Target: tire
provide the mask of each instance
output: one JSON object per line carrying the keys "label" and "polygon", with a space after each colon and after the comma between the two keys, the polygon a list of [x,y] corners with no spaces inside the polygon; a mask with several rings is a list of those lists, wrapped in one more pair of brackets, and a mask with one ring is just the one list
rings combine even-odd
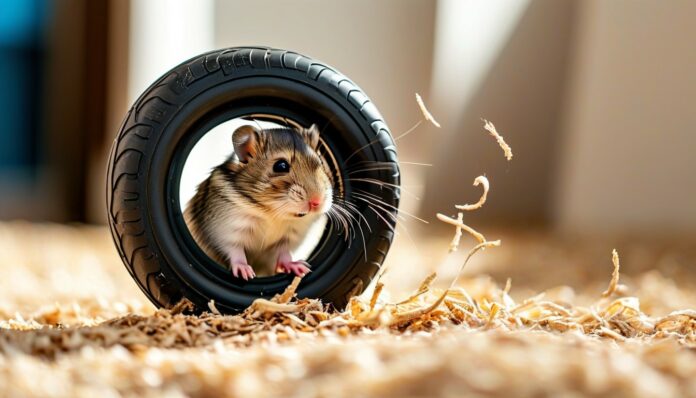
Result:
{"label": "tire", "polygon": [[[381,266],[392,241],[398,207],[400,178],[396,149],[388,127],[373,103],[353,82],[329,66],[305,56],[288,51],[259,47],[238,47],[214,51],[197,56],[172,69],[147,89],[129,110],[111,149],[107,172],[107,205],[108,219],[114,242],[127,270],[144,293],[156,306],[170,308],[185,297],[195,305],[195,312],[207,311],[209,300],[215,300],[216,308],[225,313],[239,313],[259,297],[270,297],[284,290],[293,277],[286,274],[246,281],[229,276],[229,272],[206,256],[194,242],[183,221],[178,195],[179,181],[186,157],[199,138],[215,125],[236,117],[261,115],[295,121],[307,126],[313,123],[325,126],[321,136],[333,159],[332,174],[341,185],[336,187],[346,201],[353,203],[361,214],[349,234],[329,223],[320,241],[309,260],[314,271],[304,277],[297,291],[299,297],[317,297],[341,310],[351,297],[364,291]],[[379,197],[381,204],[370,206],[358,192]],[[380,162],[379,166],[361,170],[370,162]]]}

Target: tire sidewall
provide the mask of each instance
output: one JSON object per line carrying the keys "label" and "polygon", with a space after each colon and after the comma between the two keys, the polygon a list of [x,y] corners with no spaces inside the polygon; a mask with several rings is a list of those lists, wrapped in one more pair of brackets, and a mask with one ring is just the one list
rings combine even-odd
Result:
{"label": "tire sidewall", "polygon": [[[264,88],[285,87],[298,93],[298,98],[315,100],[355,127],[355,149],[367,144],[366,155],[369,159],[382,162],[394,161],[385,154],[383,145],[370,145],[376,133],[373,123],[333,85],[321,80],[309,79],[306,73],[291,69],[273,69],[235,68],[234,73],[226,74],[220,69],[186,84],[182,91],[181,75],[192,74],[187,62],[174,69],[148,89],[134,105],[132,121],[124,124],[123,131],[134,125],[148,125],[151,129],[145,156],[140,157],[138,188],[146,239],[160,268],[156,283],[168,284],[168,297],[149,297],[158,305],[169,306],[177,291],[203,309],[207,308],[207,302],[214,299],[219,309],[226,312],[237,312],[248,306],[256,297],[206,282],[206,275],[194,264],[196,260],[186,248],[181,246],[176,226],[172,224],[171,211],[179,201],[173,201],[169,186],[171,180],[170,169],[179,143],[198,121],[211,110],[241,97],[243,93]],[[326,283],[302,283],[297,291],[300,297],[322,297],[340,307],[345,305],[349,294],[360,293],[380,266],[392,237],[393,225],[382,224],[373,216],[369,219],[373,233],[381,239],[366,238],[364,246],[352,248],[334,257],[336,264],[321,275]],[[399,185],[399,172],[382,176],[389,183]],[[391,199],[394,206],[398,206],[398,191]],[[149,281],[139,281],[147,294]],[[268,295],[276,293],[278,288],[268,290]],[[337,289],[349,291],[337,295]],[[117,234],[116,228],[112,224],[112,233]],[[125,263],[129,259],[122,253]],[[130,271],[137,281],[136,273]],[[384,239],[388,241],[385,249]]]}

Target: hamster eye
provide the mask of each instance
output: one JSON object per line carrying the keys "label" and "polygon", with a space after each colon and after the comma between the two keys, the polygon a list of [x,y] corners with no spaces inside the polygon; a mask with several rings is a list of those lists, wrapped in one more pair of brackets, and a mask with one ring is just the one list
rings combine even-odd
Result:
{"label": "hamster eye", "polygon": [[285,160],[281,159],[281,160],[276,161],[273,166],[273,171],[276,173],[288,173],[290,170],[290,164]]}

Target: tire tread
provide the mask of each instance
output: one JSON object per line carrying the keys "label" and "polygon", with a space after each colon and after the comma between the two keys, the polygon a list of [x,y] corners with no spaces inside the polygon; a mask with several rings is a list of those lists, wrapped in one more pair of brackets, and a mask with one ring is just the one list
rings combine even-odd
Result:
{"label": "tire tread", "polygon": [[[183,102],[191,88],[199,83],[203,84],[208,76],[222,74],[226,76],[247,68],[260,69],[270,69],[277,68],[296,72],[341,95],[370,125],[386,156],[394,165],[395,172],[392,177],[399,178],[395,145],[384,120],[372,102],[353,82],[334,69],[320,62],[293,52],[262,47],[246,47],[217,50],[195,57],[185,62],[160,78],[138,98],[124,119],[120,132],[113,144],[107,172],[107,206],[108,220],[116,246],[126,268],[141,289],[156,306],[172,307],[183,295],[181,283],[163,268],[153,243],[147,237],[146,208],[139,187],[147,171],[143,169],[146,155],[153,150],[152,133],[154,129],[166,122]],[[376,237],[378,241],[374,252],[368,253],[367,266],[335,283],[333,289],[322,297],[340,308],[347,304],[352,294],[359,294],[366,288],[383,263],[394,236],[392,230],[385,230]],[[398,201],[398,188],[395,192]]]}

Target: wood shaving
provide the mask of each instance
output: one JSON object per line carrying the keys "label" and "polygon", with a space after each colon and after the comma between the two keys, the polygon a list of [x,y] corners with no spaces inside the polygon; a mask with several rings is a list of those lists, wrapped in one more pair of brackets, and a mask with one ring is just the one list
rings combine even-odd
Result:
{"label": "wood shaving", "polygon": [[249,308],[251,310],[260,313],[276,313],[293,312],[297,312],[299,309],[298,305],[294,304],[285,304],[271,301],[264,299],[256,299]]}
{"label": "wood shaving", "polygon": [[485,204],[489,190],[490,186],[488,179],[484,176],[479,176],[474,180],[473,185],[476,186],[482,185],[483,189],[483,193],[477,203],[472,204],[460,205],[455,205],[456,208],[460,210],[470,211],[479,209]]}
{"label": "wood shaving", "polygon": [[405,323],[409,322],[427,315],[433,311],[444,302],[445,298],[447,297],[448,291],[445,291],[435,302],[426,307],[417,308],[409,311],[398,312],[393,313],[393,318],[389,325],[393,327],[401,325]]}
{"label": "wood shaving", "polygon": [[512,280],[511,278],[507,278],[506,281],[503,291],[505,294],[509,294],[510,291],[512,286]]}
{"label": "wood shaving", "polygon": [[438,273],[434,272],[430,274],[421,282],[417,291],[418,294],[426,292],[430,290],[430,287],[433,282],[436,278]]}
{"label": "wood shaving", "polygon": [[221,313],[217,308],[215,305],[215,300],[210,300],[208,303],[208,307],[212,313],[217,315],[221,315]]}
{"label": "wood shaving", "polygon": [[295,294],[296,290],[300,283],[302,278],[295,276],[290,284],[283,293],[274,300],[275,302],[283,304],[288,302],[292,299]]}
{"label": "wood shaving", "polygon": [[[485,237],[480,233],[475,230],[457,219],[452,218],[440,213],[437,213],[436,217],[441,221],[462,229],[470,234],[480,243],[482,243],[486,241]],[[453,241],[450,247],[458,247],[459,243],[458,241]]]}
{"label": "wood shaving", "polygon": [[451,242],[450,243],[449,251],[452,252],[457,251],[459,246],[462,235],[463,227],[462,229],[463,221],[463,213],[459,212],[456,219],[457,223],[456,226],[455,233]]}
{"label": "wood shaving", "polygon": [[384,286],[384,284],[380,282],[377,282],[372,297],[370,301],[370,310],[374,309],[380,294]]}
{"label": "wood shaving", "polygon": [[432,124],[438,128],[441,128],[440,124],[436,121],[432,115],[428,110],[425,105],[421,97],[417,92],[415,95],[417,103],[422,113],[426,120],[431,122]]}
{"label": "wood shaving", "polygon": [[[495,241],[485,241],[478,244],[471,249],[468,253],[457,274],[457,278],[460,275],[468,262],[476,253],[487,248],[495,247],[500,246],[501,242],[499,239]],[[455,278],[449,287],[451,288],[453,287],[457,279]]]}
{"label": "wood shaving", "polygon": [[610,283],[607,289],[602,294],[603,297],[608,297],[612,295],[617,289],[618,284],[620,275],[620,265],[618,252],[613,248],[612,255],[612,261],[614,269],[613,268],[612,277]]}
{"label": "wood shaving", "polygon": [[482,119],[484,122],[484,127],[490,134],[490,135],[494,137],[499,145],[502,149],[507,160],[509,161],[512,159],[513,155],[511,148],[505,141],[503,137],[498,133],[494,125],[489,120]]}

